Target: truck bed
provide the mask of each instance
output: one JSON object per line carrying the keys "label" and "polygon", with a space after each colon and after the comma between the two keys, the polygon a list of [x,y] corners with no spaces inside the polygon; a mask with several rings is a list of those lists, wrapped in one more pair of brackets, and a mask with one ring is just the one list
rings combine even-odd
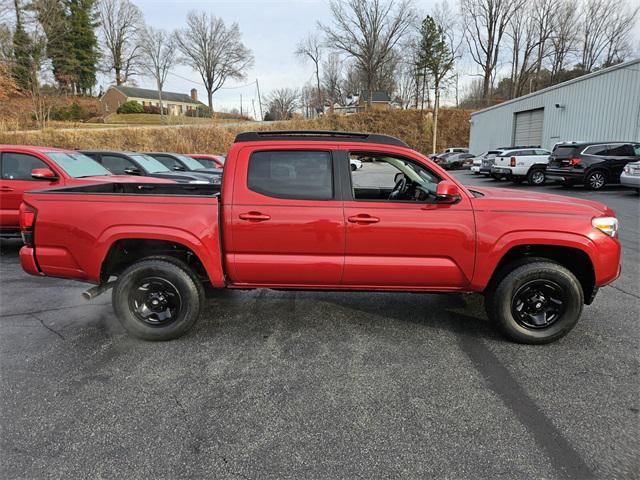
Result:
{"label": "truck bed", "polygon": [[[95,184],[27,192],[24,196],[24,203],[36,209],[36,224],[34,229],[35,247],[24,249],[24,255],[32,258],[34,273],[83,280],[100,284],[101,266],[112,247],[120,242],[140,238],[148,239],[153,242],[179,243],[191,249],[202,261],[208,273],[219,272],[221,268],[218,218],[220,186],[211,184],[96,183]],[[151,251],[153,244],[149,243],[147,250]]]}

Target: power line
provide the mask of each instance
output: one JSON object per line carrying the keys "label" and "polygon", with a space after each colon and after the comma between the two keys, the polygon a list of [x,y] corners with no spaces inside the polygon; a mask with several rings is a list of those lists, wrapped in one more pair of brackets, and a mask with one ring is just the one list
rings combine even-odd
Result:
{"label": "power line", "polygon": [[[222,87],[217,90],[232,90],[244,88],[251,86],[253,86],[257,83],[254,81],[243,85],[228,87]],[[183,76],[176,74],[172,72],[168,72],[169,75],[176,77],[196,85],[203,85],[202,82],[198,82]]]}

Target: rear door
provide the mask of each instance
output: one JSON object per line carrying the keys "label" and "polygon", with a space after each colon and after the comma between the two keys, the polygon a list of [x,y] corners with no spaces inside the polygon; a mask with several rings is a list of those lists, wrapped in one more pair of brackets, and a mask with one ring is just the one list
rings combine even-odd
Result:
{"label": "rear door", "polygon": [[[402,179],[399,173],[411,180],[413,185],[422,182],[433,190],[441,178],[424,163],[417,159],[380,152],[376,154],[366,152],[370,155],[376,155],[376,162],[366,162],[361,169],[351,172],[351,190],[345,194],[346,246],[343,285],[355,288],[394,288],[423,289],[462,288],[469,283],[473,273],[475,253],[475,241],[474,218],[470,199],[462,192],[462,197],[458,203],[445,205],[435,202],[434,196],[424,197],[424,191],[410,187],[402,194],[396,194]],[[358,155],[363,153],[357,151],[345,152],[343,162],[348,162],[348,155]]]}
{"label": "rear door", "polygon": [[5,151],[0,154],[0,229],[18,229],[18,211],[24,192],[30,190],[41,189],[60,184],[61,180],[36,180],[31,177],[31,170],[38,168],[47,168],[52,170],[60,177],[59,172],[43,160],[35,155],[17,152]]}
{"label": "rear door", "polygon": [[224,242],[226,267],[233,284],[242,284],[280,286],[337,286],[340,282],[344,261],[345,226],[340,186],[337,180],[336,163],[331,149],[286,146],[276,150],[272,148],[261,150],[254,146],[241,149],[238,153],[235,168],[232,206],[225,206]]}

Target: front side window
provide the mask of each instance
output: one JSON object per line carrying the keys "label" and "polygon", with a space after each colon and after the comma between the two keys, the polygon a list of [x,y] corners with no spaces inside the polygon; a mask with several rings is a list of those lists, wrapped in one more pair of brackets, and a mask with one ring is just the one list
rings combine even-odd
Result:
{"label": "front side window", "polygon": [[634,150],[630,144],[625,144],[621,145],[617,145],[609,149],[608,155],[613,156],[625,157],[630,156],[634,156]]}
{"label": "front side window", "polygon": [[253,153],[249,161],[248,176],[248,188],[253,191],[270,197],[307,200],[329,200],[333,198],[333,179],[332,158],[330,152],[316,151],[266,151]]}
{"label": "front side window", "polygon": [[49,168],[49,166],[41,160],[34,156],[20,153],[2,153],[2,179],[7,180],[32,180],[31,173],[32,169]]}
{"label": "front side window", "polygon": [[81,178],[95,176],[111,175],[111,173],[104,167],[94,160],[84,154],[67,152],[49,152],[45,155],[52,160],[70,176],[74,178]]}
{"label": "front side window", "polygon": [[[368,156],[372,161],[363,163],[363,168],[351,171],[353,195],[355,200],[384,201],[406,201],[424,202],[434,200],[436,191],[440,178],[421,164],[401,157],[374,154]],[[351,153],[351,159],[362,157],[362,153]]]}
{"label": "front side window", "polygon": [[118,175],[126,175],[125,169],[132,169],[136,168],[135,164],[129,160],[123,157],[114,155],[102,155],[101,161],[102,165],[112,173]]}

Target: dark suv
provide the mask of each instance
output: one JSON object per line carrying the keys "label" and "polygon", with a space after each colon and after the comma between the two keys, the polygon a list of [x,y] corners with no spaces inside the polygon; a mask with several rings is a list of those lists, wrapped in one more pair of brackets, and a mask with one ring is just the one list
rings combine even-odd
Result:
{"label": "dark suv", "polygon": [[561,182],[565,187],[580,183],[590,190],[599,190],[607,184],[620,182],[620,176],[626,164],[632,162],[640,160],[640,143],[630,142],[583,142],[579,143],[565,143],[556,145],[550,157],[546,172],[547,181]]}

